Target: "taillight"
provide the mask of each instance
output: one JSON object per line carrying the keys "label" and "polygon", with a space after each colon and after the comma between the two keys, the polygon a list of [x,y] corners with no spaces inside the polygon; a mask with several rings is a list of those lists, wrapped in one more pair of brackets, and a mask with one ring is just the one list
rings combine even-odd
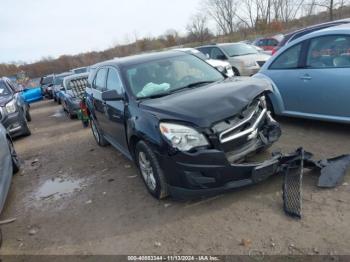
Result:
{"label": "taillight", "polygon": [[272,55],[274,55],[278,50],[278,48],[273,48],[272,51]]}

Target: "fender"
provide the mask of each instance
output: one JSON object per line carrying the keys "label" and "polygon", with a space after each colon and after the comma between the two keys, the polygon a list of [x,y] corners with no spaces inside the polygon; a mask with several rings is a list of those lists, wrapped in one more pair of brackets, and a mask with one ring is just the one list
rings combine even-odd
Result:
{"label": "fender", "polygon": [[275,112],[274,113],[278,115],[283,115],[285,112],[285,106],[281,95],[277,87],[273,81],[268,77],[265,75],[261,73],[258,73],[252,77],[262,79],[266,81],[272,86],[273,92],[269,94],[269,97],[272,104]]}

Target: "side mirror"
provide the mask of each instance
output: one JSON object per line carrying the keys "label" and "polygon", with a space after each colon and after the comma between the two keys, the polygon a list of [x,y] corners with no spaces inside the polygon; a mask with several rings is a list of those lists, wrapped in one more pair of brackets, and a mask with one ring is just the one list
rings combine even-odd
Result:
{"label": "side mirror", "polygon": [[124,96],[120,95],[116,90],[107,90],[109,91],[104,91],[102,94],[102,100],[107,101],[119,101],[124,99]]}

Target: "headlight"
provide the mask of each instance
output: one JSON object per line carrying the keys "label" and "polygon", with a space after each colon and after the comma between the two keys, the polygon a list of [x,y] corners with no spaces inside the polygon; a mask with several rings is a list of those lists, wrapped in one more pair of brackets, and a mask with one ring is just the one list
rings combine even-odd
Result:
{"label": "headlight", "polygon": [[10,102],[6,104],[5,108],[8,114],[11,114],[16,112],[17,111],[16,102],[15,100],[11,100]]}
{"label": "headlight", "polygon": [[226,72],[225,68],[222,66],[217,66],[216,68],[219,72],[224,73]]}
{"label": "headlight", "polygon": [[245,61],[244,63],[246,67],[251,67],[256,66],[256,62],[254,61]]}
{"label": "headlight", "polygon": [[162,134],[171,144],[175,148],[181,151],[188,151],[196,147],[207,146],[210,145],[204,135],[199,133],[192,128],[185,126],[176,124],[164,123],[160,123],[160,130]]}

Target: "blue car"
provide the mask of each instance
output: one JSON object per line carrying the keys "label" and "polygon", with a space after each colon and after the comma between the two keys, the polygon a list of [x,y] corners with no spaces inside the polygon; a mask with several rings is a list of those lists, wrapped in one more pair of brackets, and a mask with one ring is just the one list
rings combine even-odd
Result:
{"label": "blue car", "polygon": [[270,100],[270,108],[277,115],[288,116],[345,123],[350,123],[350,108],[349,104],[350,92],[350,25],[346,24],[325,29],[309,34],[291,42],[286,46],[281,49],[266,63],[255,77],[268,80],[273,86],[274,92],[269,96]]}
{"label": "blue car", "polygon": [[38,88],[26,88],[23,90],[21,95],[24,100],[27,104],[30,104],[39,101],[43,99],[42,91],[40,87],[36,87]]}

